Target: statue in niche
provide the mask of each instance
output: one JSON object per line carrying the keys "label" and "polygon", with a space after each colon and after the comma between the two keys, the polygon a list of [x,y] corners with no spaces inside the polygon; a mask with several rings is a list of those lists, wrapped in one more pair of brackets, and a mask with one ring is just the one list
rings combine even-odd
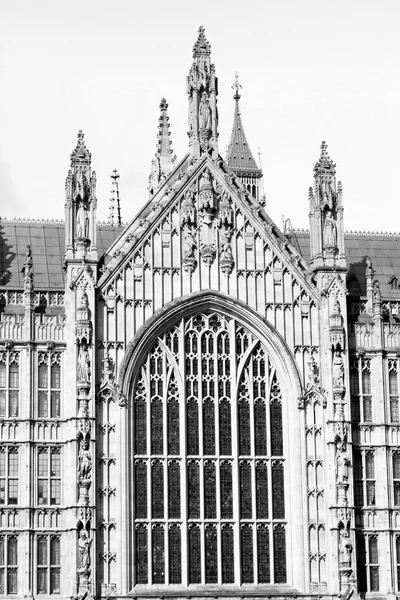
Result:
{"label": "statue in niche", "polygon": [[330,210],[328,210],[325,217],[323,237],[324,243],[325,248],[335,248],[337,245],[337,234],[336,223],[332,213]]}
{"label": "statue in niche", "polygon": [[91,454],[88,441],[82,441],[80,447],[78,458],[78,464],[79,462],[78,471],[78,475],[80,480],[85,480],[87,481],[91,479],[92,462],[91,458]]}
{"label": "statue in niche", "polygon": [[196,244],[193,233],[191,229],[187,227],[184,229],[183,236],[183,243],[182,247],[183,253],[183,259],[194,259],[194,251]]}
{"label": "statue in niche", "polygon": [[89,223],[88,214],[83,202],[80,202],[77,213],[77,238],[88,238],[88,225]]}
{"label": "statue in niche", "polygon": [[342,443],[338,445],[338,450],[336,462],[337,462],[337,483],[344,483],[348,482],[349,476],[349,468],[350,462],[349,458],[345,454],[345,445]]}
{"label": "statue in niche", "polygon": [[199,129],[211,129],[211,111],[209,101],[207,95],[205,91],[203,91],[202,96],[199,107]]}
{"label": "statue in niche", "polygon": [[188,130],[189,132],[193,131],[193,96],[189,94],[188,116]]}
{"label": "statue in niche", "polygon": [[339,562],[341,566],[346,566],[350,567],[351,561],[352,545],[350,540],[348,531],[344,530],[340,530],[339,554]]}
{"label": "statue in niche", "polygon": [[232,250],[230,241],[232,232],[230,228],[226,227],[221,229],[220,234],[220,256],[222,260],[231,261],[233,260]]}
{"label": "statue in niche", "polygon": [[76,176],[75,189],[75,194],[76,198],[79,195],[82,201],[83,199],[84,201],[85,193],[84,178],[83,173],[81,168],[77,172]]}
{"label": "statue in niche", "polygon": [[83,342],[79,350],[78,359],[77,374],[78,382],[90,382],[90,362],[89,353],[87,347],[87,343]]}
{"label": "statue in niche", "polygon": [[333,387],[344,387],[344,365],[342,356],[340,350],[336,350],[334,355],[333,364]]}
{"label": "statue in niche", "polygon": [[381,302],[381,298],[380,285],[378,281],[376,280],[375,279],[373,286],[373,300],[376,302]]}
{"label": "statue in niche", "polygon": [[89,538],[87,532],[83,529],[80,530],[78,541],[79,567],[80,570],[85,571],[89,570],[90,564],[90,549],[92,542]]}

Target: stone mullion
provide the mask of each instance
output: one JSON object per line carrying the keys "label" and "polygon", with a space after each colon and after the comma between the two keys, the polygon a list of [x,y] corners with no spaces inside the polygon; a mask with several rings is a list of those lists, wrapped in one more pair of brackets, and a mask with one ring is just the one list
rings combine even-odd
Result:
{"label": "stone mullion", "polygon": [[216,496],[216,517],[218,521],[217,528],[217,541],[218,571],[217,580],[220,585],[222,582],[222,562],[221,529],[221,498],[220,475],[220,461],[218,457],[220,448],[219,439],[219,409],[219,386],[218,351],[218,335],[223,330],[219,330],[213,335],[214,345],[214,355],[212,359],[214,362],[214,395],[213,399],[214,405],[214,442],[215,446],[214,450],[215,460]]}
{"label": "stone mullion", "polygon": [[233,525],[234,535],[234,562],[235,584],[239,585],[241,580],[240,573],[240,508],[239,504],[240,492],[239,471],[238,467],[239,463],[238,417],[237,395],[238,379],[240,376],[237,371],[236,350],[236,339],[237,323],[233,318],[230,324],[230,331],[232,347],[230,352],[231,362],[231,396],[230,400],[231,416],[231,426],[232,446],[231,450],[232,456],[232,482],[233,504],[233,517],[234,521]]}
{"label": "stone mullion", "polygon": [[[179,336],[179,359],[180,369],[182,376],[181,388],[179,395],[180,400],[179,405],[179,414],[180,420],[179,424],[180,454],[182,466],[181,469],[181,487],[180,491],[181,505],[181,515],[182,525],[181,529],[182,567],[182,583],[186,588],[188,584],[188,550],[188,518],[187,493],[188,486],[187,475],[187,449],[186,430],[187,416],[186,412],[187,406],[186,381],[186,364],[185,341],[185,320],[181,318]],[[177,378],[177,383],[179,386],[179,378]]]}

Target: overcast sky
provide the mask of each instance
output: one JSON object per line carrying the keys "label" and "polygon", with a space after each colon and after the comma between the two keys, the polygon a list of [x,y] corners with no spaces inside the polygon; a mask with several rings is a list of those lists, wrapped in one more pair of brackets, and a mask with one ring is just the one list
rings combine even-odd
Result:
{"label": "overcast sky", "polygon": [[237,70],[242,87],[241,109],[245,131],[254,156],[261,147],[268,212],[280,227],[283,213],[296,228],[308,228],[308,188],[313,182],[313,170],[322,140],[327,140],[330,157],[337,163],[337,178],[343,182],[346,230],[400,231],[400,147],[400,0],[286,0],[198,0],[194,2],[175,0],[136,1],[132,0],[0,0],[0,213],[2,217],[64,218],[64,182],[78,130],[83,129],[98,179],[99,219],[107,219],[111,171],[115,167],[119,170],[123,221],[129,221],[148,198],[147,181],[156,144],[159,103],[164,95],[169,104],[173,149],[180,160],[187,151],[187,100],[185,81],[192,61],[192,49],[200,25],[204,26],[219,80],[220,153],[224,156],[233,120],[232,84]]}

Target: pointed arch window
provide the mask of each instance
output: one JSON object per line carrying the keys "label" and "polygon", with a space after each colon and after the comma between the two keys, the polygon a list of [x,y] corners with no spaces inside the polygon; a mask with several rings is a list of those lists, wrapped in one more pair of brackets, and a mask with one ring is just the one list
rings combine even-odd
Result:
{"label": "pointed arch window", "polygon": [[261,341],[233,319],[211,312],[197,314],[182,321],[180,326],[158,338],[141,365],[133,388],[132,401],[132,430],[134,439],[133,480],[135,488],[134,517],[134,585],[228,585],[286,583],[285,451],[283,432],[283,412],[284,400],[278,375]]}

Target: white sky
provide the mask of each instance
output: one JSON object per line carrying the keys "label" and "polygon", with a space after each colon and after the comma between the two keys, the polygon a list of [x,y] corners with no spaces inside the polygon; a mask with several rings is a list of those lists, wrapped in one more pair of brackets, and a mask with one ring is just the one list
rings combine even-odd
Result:
{"label": "white sky", "polygon": [[83,129],[98,179],[99,220],[107,220],[111,173],[114,166],[119,170],[123,221],[130,220],[147,199],[147,179],[155,150],[160,98],[168,98],[173,147],[180,160],[187,151],[187,99],[185,84],[199,25],[204,25],[219,79],[220,152],[224,157],[233,121],[232,85],[236,69],[243,86],[241,108],[245,131],[254,155],[261,146],[268,212],[280,227],[282,214],[290,218],[294,227],[308,228],[308,188],[313,182],[313,169],[322,139],[327,141],[331,158],[336,162],[338,179],[344,184],[345,229],[400,231],[399,173],[400,93],[400,0],[241,0],[153,1],[119,0],[0,0],[0,216],[8,217],[64,218],[64,182],[78,129]]}

